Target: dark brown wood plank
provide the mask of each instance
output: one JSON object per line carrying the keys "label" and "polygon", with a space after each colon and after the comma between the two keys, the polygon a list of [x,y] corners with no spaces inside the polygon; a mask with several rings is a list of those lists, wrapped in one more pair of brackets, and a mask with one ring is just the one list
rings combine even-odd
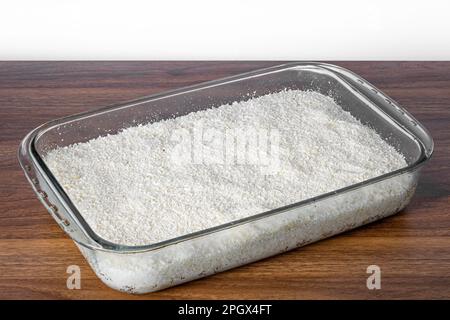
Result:
{"label": "dark brown wood plank", "polygon": [[[16,153],[19,142],[31,129],[44,122],[55,118],[162,91],[278,64],[277,62],[0,62],[0,298],[34,299],[87,298],[157,299],[248,298],[260,299],[353,298],[450,298],[450,62],[339,62],[335,64],[351,69],[381,89],[404,106],[428,128],[435,140],[435,153],[428,166],[424,168],[421,182],[412,203],[400,214],[327,240],[271,258],[160,292],[135,297],[109,289],[96,277],[72,242],[59,228],[36,198],[18,166]],[[378,264],[382,270],[382,290],[371,291],[366,288],[366,266]],[[66,267],[73,264],[80,265],[82,273],[82,290],[68,290],[66,286]]]}

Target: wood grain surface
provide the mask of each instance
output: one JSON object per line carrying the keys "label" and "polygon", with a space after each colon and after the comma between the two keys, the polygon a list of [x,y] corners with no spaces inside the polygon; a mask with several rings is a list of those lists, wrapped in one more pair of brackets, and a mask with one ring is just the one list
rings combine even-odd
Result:
{"label": "wood grain surface", "polygon": [[[435,141],[435,152],[432,159],[425,168],[416,195],[408,207],[397,215],[343,234],[284,254],[216,275],[151,294],[134,296],[112,290],[102,283],[94,274],[71,240],[63,233],[34,195],[19,167],[16,155],[19,142],[31,129],[49,120],[150,94],[273,65],[280,62],[0,62],[0,298],[7,299],[100,299],[104,298],[117,299],[248,299],[345,299],[450,298],[450,62],[340,62],[336,63],[359,74],[404,106],[429,129]],[[366,285],[366,267],[373,264],[380,266],[382,273],[382,290],[367,290]],[[66,286],[68,265],[79,265],[81,269],[81,290],[69,290]]]}

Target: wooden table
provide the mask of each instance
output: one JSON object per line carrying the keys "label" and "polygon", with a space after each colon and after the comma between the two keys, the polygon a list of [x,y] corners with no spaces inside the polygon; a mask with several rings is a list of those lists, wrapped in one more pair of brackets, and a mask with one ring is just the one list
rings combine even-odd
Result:
{"label": "wooden table", "polygon": [[[434,157],[425,169],[415,197],[407,209],[397,215],[347,233],[265,260],[166,290],[142,296],[133,296],[110,289],[97,278],[72,242],[59,228],[36,198],[18,166],[16,155],[19,142],[31,129],[49,120],[137,97],[277,64],[273,62],[0,62],[0,298],[30,299],[65,298],[159,299],[248,298],[254,299],[383,298],[450,298],[450,62],[337,62],[366,78],[404,106],[430,130],[436,144]],[[373,264],[380,266],[382,273],[382,290],[367,290],[366,285],[366,267]],[[81,268],[81,290],[69,290],[66,286],[66,267],[78,264]]]}

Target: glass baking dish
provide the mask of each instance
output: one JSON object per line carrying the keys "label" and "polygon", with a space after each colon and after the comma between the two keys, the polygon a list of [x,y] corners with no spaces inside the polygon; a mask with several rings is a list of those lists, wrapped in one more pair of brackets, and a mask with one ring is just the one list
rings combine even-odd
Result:
{"label": "glass baking dish", "polygon": [[[112,288],[131,293],[145,293],[155,291],[242,265],[322,239],[396,213],[406,206],[415,192],[421,166],[429,159],[433,151],[433,141],[426,129],[398,104],[360,77],[345,69],[334,65],[318,63],[289,63],[146,97],[101,109],[48,122],[30,132],[21,143],[18,156],[20,164],[38,197],[62,229],[71,237],[100,279]],[[154,244],[138,246],[126,246],[113,243],[101,238],[91,229],[46,165],[42,158],[50,150],[114,133],[128,127],[157,121],[216,106],[280,91],[286,89],[314,90],[334,98],[341,107],[365,124],[371,126],[389,143],[405,156],[408,167],[332,192],[240,220]]]}

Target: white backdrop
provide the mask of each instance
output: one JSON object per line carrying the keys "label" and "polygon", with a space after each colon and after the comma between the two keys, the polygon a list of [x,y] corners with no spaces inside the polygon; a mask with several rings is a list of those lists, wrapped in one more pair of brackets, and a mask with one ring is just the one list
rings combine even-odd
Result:
{"label": "white backdrop", "polygon": [[198,0],[184,1],[162,0],[153,1],[79,0],[42,0],[38,1],[9,0],[0,2],[0,59],[220,59],[334,60],[338,59],[381,60],[450,60],[450,1],[414,0],[407,1],[381,0],[364,2],[355,0],[320,0],[298,1],[233,0],[215,1]]}

